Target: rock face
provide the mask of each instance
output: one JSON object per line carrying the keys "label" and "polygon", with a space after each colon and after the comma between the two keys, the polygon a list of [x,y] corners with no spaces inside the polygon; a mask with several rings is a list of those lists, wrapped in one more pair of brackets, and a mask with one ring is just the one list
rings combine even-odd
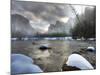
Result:
{"label": "rock face", "polygon": [[58,22],[57,20],[55,25],[53,24],[50,25],[48,33],[64,33],[69,34],[69,30],[71,26],[70,27],[67,23],[63,23],[59,21]]}
{"label": "rock face", "polygon": [[18,36],[31,35],[35,33],[33,32],[34,30],[29,24],[29,20],[23,16],[18,14],[14,14],[12,15],[11,16],[11,26],[12,32],[12,36]]}
{"label": "rock face", "polygon": [[[21,36],[30,35],[34,35],[38,33],[34,28],[32,28],[30,24],[28,19],[21,15],[17,14],[12,14],[11,17],[11,26],[12,32],[12,36]],[[48,34],[55,33],[64,33],[69,34],[69,28],[71,26],[67,27],[65,26],[68,24],[65,24],[59,21],[57,21],[55,25],[52,25],[52,23],[48,29]]]}

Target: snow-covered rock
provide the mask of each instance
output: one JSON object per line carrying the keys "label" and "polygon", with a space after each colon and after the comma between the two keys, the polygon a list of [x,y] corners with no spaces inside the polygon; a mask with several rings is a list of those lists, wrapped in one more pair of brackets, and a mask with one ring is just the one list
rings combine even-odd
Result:
{"label": "snow-covered rock", "polygon": [[29,57],[23,54],[11,54],[11,62],[20,61],[28,63],[34,63],[34,62],[31,57]]}
{"label": "snow-covered rock", "polygon": [[68,57],[68,61],[65,63],[69,66],[73,66],[81,69],[82,70],[94,69],[92,65],[82,56],[78,54],[72,54]]}
{"label": "snow-covered rock", "polygon": [[13,75],[18,74],[25,74],[34,73],[43,72],[40,68],[40,67],[34,64],[33,65],[33,60],[29,57],[22,54],[12,54],[11,57],[11,74],[15,74]]}
{"label": "snow-covered rock", "polygon": [[95,49],[93,46],[90,46],[86,49],[89,51],[93,51],[94,53]]}

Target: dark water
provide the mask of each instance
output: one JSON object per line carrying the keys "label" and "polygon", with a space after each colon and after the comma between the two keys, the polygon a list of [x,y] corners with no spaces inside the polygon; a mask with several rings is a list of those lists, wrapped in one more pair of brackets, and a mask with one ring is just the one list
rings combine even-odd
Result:
{"label": "dark water", "polygon": [[[50,72],[61,71],[61,68],[65,59],[69,56],[72,52],[77,51],[81,48],[87,48],[89,46],[94,46],[95,48],[95,41],[87,41],[89,42],[85,41],[76,41],[72,40],[74,41],[62,40],[36,40],[32,41],[26,40],[28,41],[12,41],[12,47],[11,45],[12,53],[21,53],[29,56],[33,58],[36,64],[40,66],[44,71],[45,72]],[[42,51],[38,48],[42,45],[43,45],[51,47],[53,49],[45,50],[47,51]],[[91,57],[91,54],[90,55]],[[94,55],[95,57],[95,54]]]}

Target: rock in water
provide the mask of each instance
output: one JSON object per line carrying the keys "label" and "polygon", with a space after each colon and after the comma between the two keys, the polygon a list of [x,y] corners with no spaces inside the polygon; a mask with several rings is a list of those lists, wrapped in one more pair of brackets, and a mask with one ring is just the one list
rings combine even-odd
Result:
{"label": "rock in water", "polygon": [[92,65],[82,56],[78,54],[71,54],[68,58],[67,62],[65,63],[69,66],[71,66],[79,68],[82,70],[90,70],[94,69]]}
{"label": "rock in water", "polygon": [[51,47],[43,46],[42,45],[39,49],[43,51],[48,50],[46,49],[51,49]]}
{"label": "rock in water", "polygon": [[30,64],[22,62],[17,62],[17,61],[11,64],[11,73],[14,74],[25,74],[38,73],[43,72],[39,67],[39,66],[32,64]]}
{"label": "rock in water", "polygon": [[34,64],[32,64],[33,62],[31,58],[22,54],[12,54],[11,57],[11,73],[12,75],[21,74],[27,74],[36,73],[43,72],[40,68],[40,67]]}
{"label": "rock in water", "polygon": [[32,42],[33,46],[34,45],[38,44],[36,42]]}
{"label": "rock in water", "polygon": [[62,67],[62,71],[70,71],[81,70],[78,68],[73,66],[69,66],[66,64],[65,63]]}
{"label": "rock in water", "polygon": [[87,51],[94,52],[96,51],[94,47],[90,46],[87,48]]}
{"label": "rock in water", "polygon": [[31,57],[29,57],[23,54],[11,54],[11,62],[20,61],[28,63],[34,63],[34,62]]}

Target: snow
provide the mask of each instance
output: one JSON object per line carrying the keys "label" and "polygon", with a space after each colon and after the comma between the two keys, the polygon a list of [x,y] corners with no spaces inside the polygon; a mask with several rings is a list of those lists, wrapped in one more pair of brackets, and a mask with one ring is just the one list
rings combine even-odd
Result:
{"label": "snow", "polygon": [[68,57],[68,61],[65,63],[69,66],[74,66],[83,70],[83,69],[87,70],[88,69],[95,69],[93,67],[85,58],[78,54],[72,54]]}
{"label": "snow", "polygon": [[12,63],[11,66],[11,73],[13,74],[17,74],[28,73],[32,73],[43,72],[37,65],[31,64],[30,64],[23,62],[15,61],[17,62]]}
{"label": "snow", "polygon": [[28,73],[32,73],[43,72],[40,68],[40,67],[34,64],[32,64],[33,62],[33,60],[29,57],[22,54],[12,54],[11,57],[11,74],[21,74],[25,73],[23,74]]}
{"label": "snow", "polygon": [[89,50],[95,51],[95,48],[91,46],[90,46],[86,49]]}
{"label": "snow", "polygon": [[25,55],[21,54],[11,54],[11,62],[20,61],[28,63],[34,63],[34,61],[32,60],[33,59]]}

